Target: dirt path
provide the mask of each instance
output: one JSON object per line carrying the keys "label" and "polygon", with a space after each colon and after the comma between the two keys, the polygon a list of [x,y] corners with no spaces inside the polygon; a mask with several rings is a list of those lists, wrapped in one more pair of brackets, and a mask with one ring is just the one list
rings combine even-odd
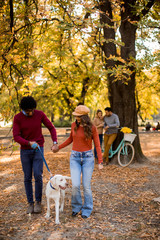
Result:
{"label": "dirt path", "polygon": [[[51,219],[45,220],[46,206],[45,194],[43,194],[43,212],[39,215],[33,214],[30,218],[26,213],[26,206],[27,206],[23,183],[23,175],[20,162],[19,151],[15,151],[10,157],[10,150],[3,152],[0,156],[0,182],[1,186],[0,199],[1,223],[0,239],[11,239],[15,240],[22,239],[26,240],[33,239],[41,240],[70,239],[81,240],[85,239],[130,240],[137,240],[141,239],[148,240],[160,240],[160,217],[159,204],[152,202],[153,199],[160,196],[160,189],[159,185],[160,179],[160,150],[159,146],[160,138],[160,134],[150,134],[141,134],[140,137],[143,151],[150,161],[142,165],[134,164],[127,168],[122,168],[117,165],[109,165],[103,169],[102,173],[100,176],[96,165],[93,175],[92,182],[92,187],[94,203],[94,209],[90,218],[83,220],[80,215],[75,218],[71,218],[71,187],[66,191],[66,200],[64,212],[60,214],[61,225],[54,225],[55,212],[53,203],[51,207]],[[53,174],[70,175],[69,168],[69,156],[70,146],[59,153],[53,155],[50,150],[51,143],[50,138],[46,138],[45,149],[45,157],[50,168]],[[44,187],[43,192],[45,192],[45,187],[49,178],[49,174],[44,166]],[[58,141],[62,142],[64,138],[59,138]]]}

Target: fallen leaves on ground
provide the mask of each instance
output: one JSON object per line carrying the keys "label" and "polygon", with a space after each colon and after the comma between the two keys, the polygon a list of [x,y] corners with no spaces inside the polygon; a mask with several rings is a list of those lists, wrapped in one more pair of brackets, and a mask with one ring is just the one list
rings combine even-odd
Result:
{"label": "fallen leaves on ground", "polygon": [[[94,204],[94,208],[91,216],[87,219],[82,219],[80,214],[75,218],[71,218],[71,183],[66,193],[64,213],[60,213],[60,225],[54,225],[55,215],[54,202],[51,202],[51,217],[47,221],[45,218],[46,208],[45,187],[49,179],[49,174],[44,165],[44,175],[43,180],[44,184],[43,195],[43,210],[42,214],[37,214],[27,215],[26,210],[27,206],[25,193],[24,189],[22,167],[20,161],[19,152],[14,152],[12,156],[6,153],[0,156],[1,163],[0,168],[1,191],[0,194],[1,223],[0,239],[35,239],[43,239],[47,240],[64,239],[77,239],[124,240],[137,240],[141,239],[148,240],[160,240],[160,216],[159,205],[152,202],[153,199],[160,196],[159,180],[160,176],[160,158],[156,156],[156,161],[151,161],[144,165],[134,164],[129,167],[123,168],[117,165],[109,165],[103,168],[101,175],[96,164],[93,174],[92,181],[92,189]],[[53,174],[60,174],[70,176],[69,165],[70,148],[55,154],[51,153],[49,150],[45,152],[45,157],[50,169]]]}

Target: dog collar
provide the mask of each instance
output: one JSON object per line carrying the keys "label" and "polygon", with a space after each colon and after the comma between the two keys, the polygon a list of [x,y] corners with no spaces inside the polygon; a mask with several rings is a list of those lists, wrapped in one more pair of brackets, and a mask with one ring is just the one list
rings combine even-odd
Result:
{"label": "dog collar", "polygon": [[51,185],[51,181],[50,183],[50,187],[55,190],[57,190]]}

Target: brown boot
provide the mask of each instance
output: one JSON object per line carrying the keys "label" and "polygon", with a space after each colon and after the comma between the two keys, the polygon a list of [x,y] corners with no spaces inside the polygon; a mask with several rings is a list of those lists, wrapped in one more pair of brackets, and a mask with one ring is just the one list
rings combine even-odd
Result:
{"label": "brown boot", "polygon": [[33,213],[34,211],[34,203],[29,203],[27,211],[27,214]]}
{"label": "brown boot", "polygon": [[106,160],[106,158],[103,157],[103,163],[105,166]]}
{"label": "brown boot", "polygon": [[106,166],[109,164],[109,160],[107,158],[103,158],[103,165]]}
{"label": "brown boot", "polygon": [[34,213],[41,213],[42,211],[41,202],[36,202],[34,208]]}

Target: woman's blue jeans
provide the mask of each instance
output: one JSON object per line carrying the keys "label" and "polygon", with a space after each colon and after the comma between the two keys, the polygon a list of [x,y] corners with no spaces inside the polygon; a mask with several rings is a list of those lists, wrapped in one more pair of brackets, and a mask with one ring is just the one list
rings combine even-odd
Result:
{"label": "woman's blue jeans", "polygon": [[[24,174],[24,182],[27,199],[29,203],[33,203],[33,196],[32,177],[32,173],[33,171],[35,182],[35,199],[37,202],[41,202],[42,197],[43,179],[42,181],[43,167],[43,160],[42,158],[39,150],[29,149],[21,149],[20,153],[22,166]],[[43,147],[41,147],[41,150],[43,154]]]}
{"label": "woman's blue jeans", "polygon": [[[72,211],[78,213],[81,209],[81,214],[86,216],[89,217],[93,209],[93,201],[91,187],[91,180],[94,167],[94,158],[92,150],[81,152],[73,151],[72,149],[70,160],[70,167],[72,182]],[[84,197],[84,204],[82,204],[82,199],[80,190],[81,178],[81,173],[82,175],[82,181]]]}
{"label": "woman's blue jeans", "polygon": [[[100,145],[102,149],[103,136],[103,134],[99,134]],[[97,156],[97,152],[95,146],[94,147],[94,154],[95,158],[99,158]]]}

